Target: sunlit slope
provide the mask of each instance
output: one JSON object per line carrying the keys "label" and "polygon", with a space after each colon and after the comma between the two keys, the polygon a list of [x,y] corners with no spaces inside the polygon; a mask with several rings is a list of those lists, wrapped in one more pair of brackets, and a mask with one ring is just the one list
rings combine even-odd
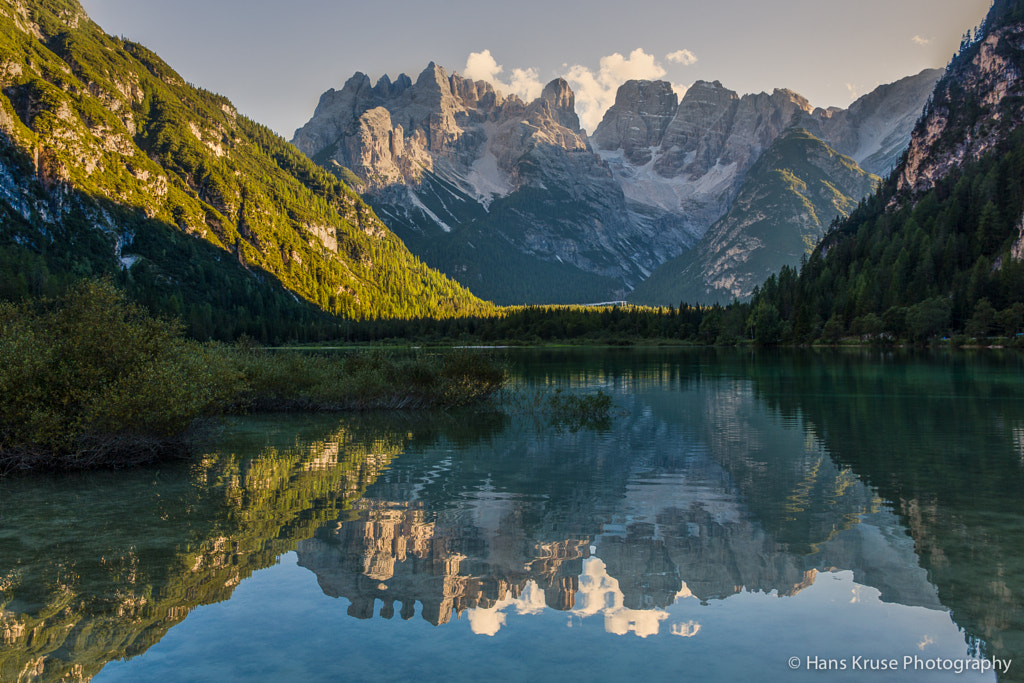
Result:
{"label": "sunlit slope", "polygon": [[140,45],[106,35],[73,0],[0,1],[0,212],[6,267],[30,282],[41,266],[23,251],[42,256],[46,269],[86,274],[128,269],[143,298],[163,309],[213,307],[212,323],[220,312],[251,308],[252,289],[283,287],[294,294],[293,302],[306,302],[323,311],[350,317],[446,316],[486,310],[488,305],[414,257],[353,190],[320,169],[273,132],[239,114],[227,99],[188,84],[157,56]]}

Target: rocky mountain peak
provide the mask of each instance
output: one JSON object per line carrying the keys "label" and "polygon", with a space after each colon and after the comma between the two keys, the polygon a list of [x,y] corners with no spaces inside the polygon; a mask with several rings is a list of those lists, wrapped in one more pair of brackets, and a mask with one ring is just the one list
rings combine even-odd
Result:
{"label": "rocky mountain peak", "polygon": [[474,81],[466,79],[455,73],[449,79],[451,90],[462,102],[464,106],[470,109],[475,108],[488,115],[505,103],[506,99],[491,83],[481,80]]}
{"label": "rocky mountain peak", "polygon": [[618,89],[614,105],[609,110],[592,136],[598,149],[613,150],[622,149],[627,159],[633,164],[643,165],[649,162],[652,155],[651,148],[660,144],[666,130],[678,108],[678,97],[669,82],[662,81],[629,80]]}
{"label": "rocky mountain peak", "polygon": [[375,96],[381,99],[398,96],[407,89],[412,86],[412,80],[403,72],[393,83],[387,73],[380,77],[372,89]]}
{"label": "rocky mountain peak", "polygon": [[[384,76],[372,88],[366,74],[358,73],[348,80],[340,93],[331,89],[323,96],[312,119],[296,132],[293,143],[309,156],[328,154],[335,163],[348,168],[364,179],[370,189],[381,189],[397,183],[418,183],[424,172],[433,171],[440,158],[459,176],[481,178],[469,168],[484,156],[496,159],[502,173],[512,175],[513,185],[526,181],[513,168],[526,153],[542,144],[574,151],[589,149],[575,110],[575,96],[565,79],[554,79],[544,89],[540,97],[527,107],[516,95],[505,97],[487,81],[467,79],[432,62],[418,76],[414,84],[405,74],[393,82]],[[503,182],[488,185],[504,186]]]}
{"label": "rocky mountain peak", "polygon": [[609,165],[629,199],[684,217],[693,233],[698,236],[723,215],[732,202],[752,164],[786,131],[796,127],[807,129],[838,152],[852,157],[868,171],[879,175],[889,170],[906,146],[912,127],[939,74],[934,69],[880,88],[856,101],[848,110],[814,108],[805,97],[787,88],[741,96],[718,81],[696,81],[678,101],[669,83],[662,81],[628,81],[617,90],[616,101],[593,134],[594,146]]}
{"label": "rocky mountain peak", "polygon": [[426,126],[441,137],[430,137],[431,144],[441,144],[447,135],[453,132],[453,117],[461,110],[466,108],[453,90],[451,81],[443,68],[431,62],[418,77],[414,85],[402,94],[410,96],[408,105],[416,105],[408,109],[408,129],[420,124],[432,114],[438,114],[441,120]]}
{"label": "rocky mountain peak", "polygon": [[808,129],[836,150],[853,158],[867,171],[884,176],[895,166],[908,144],[911,132],[942,71],[935,69],[929,69],[878,88],[859,98],[846,109],[835,108],[817,109],[800,115],[798,125]]}
{"label": "rocky mountain peak", "polygon": [[699,99],[702,94],[709,93],[719,93],[728,95],[731,99],[738,99],[738,95],[735,92],[725,88],[719,80],[711,81],[697,80],[690,86],[683,98],[692,100]]}
{"label": "rocky mountain peak", "polygon": [[580,130],[579,120],[575,110],[575,96],[568,83],[563,78],[556,78],[547,84],[542,91],[541,100],[548,103],[551,108],[552,112],[559,124],[574,131]]}
{"label": "rocky mountain peak", "polygon": [[792,103],[799,109],[805,112],[810,112],[815,109],[806,98],[798,93],[789,89],[783,88],[777,88],[773,90],[772,98],[776,100],[787,101]]}
{"label": "rocky mountain peak", "polygon": [[[357,92],[366,89],[371,89],[371,81],[367,74],[358,71],[347,80],[343,86],[342,91]],[[327,92],[330,93],[337,92],[332,89]]]}
{"label": "rocky mountain peak", "polygon": [[448,76],[444,68],[431,61],[419,75],[415,84],[419,89],[440,91],[448,88]]}

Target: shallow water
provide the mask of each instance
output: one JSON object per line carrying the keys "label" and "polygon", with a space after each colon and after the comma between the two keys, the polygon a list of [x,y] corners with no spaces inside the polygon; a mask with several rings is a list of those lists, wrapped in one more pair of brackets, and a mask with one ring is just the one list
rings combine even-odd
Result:
{"label": "shallow water", "polygon": [[[992,680],[991,658],[1013,661],[1005,678],[1024,678],[1024,366],[1019,355],[635,350],[508,351],[517,376],[505,413],[461,412],[422,415],[256,416],[232,420],[198,462],[137,471],[23,479],[0,482],[0,680],[56,680],[72,677],[125,681],[494,679],[806,679],[865,680],[872,665],[896,669],[893,680]],[[612,420],[603,426],[560,423],[528,406],[536,388],[612,392],[617,405]]]}

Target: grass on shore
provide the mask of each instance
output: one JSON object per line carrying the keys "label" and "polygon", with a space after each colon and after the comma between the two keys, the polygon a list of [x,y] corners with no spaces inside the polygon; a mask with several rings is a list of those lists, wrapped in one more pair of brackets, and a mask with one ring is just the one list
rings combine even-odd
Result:
{"label": "grass on shore", "polygon": [[484,354],[459,350],[441,353],[393,354],[378,351],[344,354],[260,351],[244,345],[203,344],[186,338],[180,323],[153,318],[107,281],[83,281],[57,299],[30,301],[17,305],[0,302],[0,473],[19,470],[130,466],[164,458],[187,455],[197,425],[205,418],[253,410],[357,410],[383,408],[452,407],[482,401],[503,386],[508,374],[503,364]]}

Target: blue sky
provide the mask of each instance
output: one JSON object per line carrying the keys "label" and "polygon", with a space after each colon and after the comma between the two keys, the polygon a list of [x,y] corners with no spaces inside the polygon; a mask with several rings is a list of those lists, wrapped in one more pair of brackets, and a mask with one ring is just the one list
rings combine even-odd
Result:
{"label": "blue sky", "polygon": [[962,34],[982,21],[991,0],[671,0],[593,0],[588,3],[536,0],[501,2],[443,0],[427,3],[404,0],[289,0],[80,0],[88,13],[106,32],[134,39],[158,53],[189,82],[230,97],[241,112],[288,137],[309,119],[322,91],[339,87],[357,70],[375,79],[383,74],[416,76],[431,60],[452,71],[497,81],[504,90],[532,96],[550,79],[565,76],[573,87],[584,126],[592,131],[619,84],[629,78],[658,78],[669,81],[681,92],[696,79],[717,80],[740,93],[770,91],[778,86],[798,91],[817,106],[844,106],[875,87],[929,67],[943,67],[957,48]]}

